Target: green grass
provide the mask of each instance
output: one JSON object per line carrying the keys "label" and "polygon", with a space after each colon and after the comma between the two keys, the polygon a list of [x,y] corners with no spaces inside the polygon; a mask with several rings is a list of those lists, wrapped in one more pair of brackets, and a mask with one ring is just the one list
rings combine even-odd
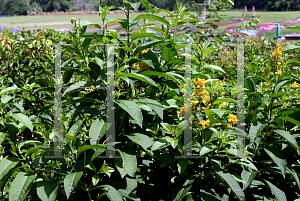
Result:
{"label": "green grass", "polygon": [[[81,20],[82,23],[85,22],[97,23],[102,24],[101,20],[99,15],[94,14],[92,15],[88,14],[83,15],[53,15],[31,16],[21,16],[5,18],[1,18],[1,23],[7,27],[11,27],[11,22],[16,22],[12,25],[19,26],[21,31],[24,26],[27,29],[45,28],[56,29],[71,28],[73,27],[69,20],[73,17]],[[261,11],[255,13],[260,16],[261,24],[273,22],[280,22],[295,19],[299,16],[299,11],[285,12],[259,12]],[[226,18],[223,20],[229,20],[234,17],[242,17],[244,11],[240,10],[230,11],[220,12],[220,15],[227,15],[222,17]],[[125,18],[125,14],[110,14],[107,16],[117,19],[121,19]],[[218,28],[222,31],[230,25]],[[163,11],[157,15],[163,16],[166,15]],[[141,13],[137,13],[130,16],[133,18]],[[234,25],[241,25],[241,22]],[[159,26],[160,26],[160,23],[154,23]]]}

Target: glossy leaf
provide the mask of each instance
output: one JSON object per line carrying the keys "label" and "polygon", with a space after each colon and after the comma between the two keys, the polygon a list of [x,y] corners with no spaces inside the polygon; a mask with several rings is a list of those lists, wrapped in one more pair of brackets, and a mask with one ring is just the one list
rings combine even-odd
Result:
{"label": "glossy leaf", "polygon": [[101,119],[96,119],[92,124],[89,131],[90,143],[92,145],[96,145],[102,137],[103,137],[107,130],[107,126],[105,122]]}
{"label": "glossy leaf", "polygon": [[287,201],[285,193],[278,188],[270,182],[266,180],[265,181],[268,185],[271,190],[272,194],[275,195],[276,199],[280,201]]}
{"label": "glossy leaf", "polygon": [[281,150],[275,147],[267,147],[264,149],[270,157],[277,165],[280,169],[284,178],[285,178],[286,173],[286,169],[287,163],[285,158],[284,155]]}
{"label": "glossy leaf", "polygon": [[123,109],[136,121],[138,125],[142,128],[143,116],[140,108],[134,101],[130,100],[116,100],[115,102]]}
{"label": "glossy leaf", "polygon": [[245,195],[243,191],[236,180],[234,178],[231,174],[222,172],[223,171],[217,171],[216,173],[223,179],[224,179],[227,184],[228,184],[232,191],[240,201],[245,201],[246,199],[245,200]]}
{"label": "glossy leaf", "polygon": [[19,172],[16,177],[11,184],[9,197],[9,201],[23,201],[29,192],[32,185],[36,177],[36,174],[31,172]]}
{"label": "glossy leaf", "polygon": [[13,168],[21,161],[17,158],[13,157],[9,157],[4,159],[0,162],[0,180]]}
{"label": "glossy leaf", "polygon": [[76,187],[76,186],[83,174],[82,170],[81,172],[76,172],[68,174],[64,179],[64,189],[68,200],[75,187]]}
{"label": "glossy leaf", "polygon": [[57,195],[57,190],[59,186],[58,187],[60,180],[58,179],[51,179],[47,181],[41,181],[37,182],[37,194],[39,198],[43,201],[56,201]]}

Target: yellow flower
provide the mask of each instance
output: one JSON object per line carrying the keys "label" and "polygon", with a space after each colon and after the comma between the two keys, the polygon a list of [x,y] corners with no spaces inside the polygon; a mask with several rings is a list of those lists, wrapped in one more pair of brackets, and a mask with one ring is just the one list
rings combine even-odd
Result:
{"label": "yellow flower", "polygon": [[90,88],[87,89],[92,92],[95,91],[94,86],[93,84]]}
{"label": "yellow flower", "polygon": [[217,125],[223,125],[220,123],[214,123]]}
{"label": "yellow flower", "polygon": [[293,89],[294,88],[298,88],[299,86],[300,85],[296,82],[295,82],[291,85]]}
{"label": "yellow flower", "polygon": [[197,83],[194,79],[194,83],[195,81],[196,85],[200,85],[196,87],[200,87],[199,86],[205,87],[205,79],[201,79],[197,78]]}
{"label": "yellow flower", "polygon": [[143,54],[144,54],[148,52],[148,49],[145,49],[140,52]]}
{"label": "yellow flower", "polygon": [[270,86],[270,83],[264,82],[265,86],[268,87]]}
{"label": "yellow flower", "polygon": [[195,123],[197,127],[198,126],[198,122],[196,121],[194,121],[194,125]]}
{"label": "yellow flower", "polygon": [[230,114],[229,113],[229,118],[228,122],[233,123],[231,124],[236,124],[237,122],[237,116]]}
{"label": "yellow flower", "polygon": [[232,128],[232,126],[228,124],[227,123],[227,128]]}
{"label": "yellow flower", "polygon": [[277,69],[277,73],[276,71],[275,74],[280,76],[282,73],[281,69]]}
{"label": "yellow flower", "polygon": [[183,116],[184,114],[184,107],[181,107],[179,116]]}
{"label": "yellow flower", "polygon": [[203,103],[206,104],[210,101],[210,97],[204,97],[203,99]]}
{"label": "yellow flower", "polygon": [[226,106],[224,103],[222,103],[219,105],[219,109],[222,108]]}
{"label": "yellow flower", "polygon": [[134,64],[134,68],[137,69],[138,69],[139,65],[140,64]]}
{"label": "yellow flower", "polygon": [[200,101],[192,100],[192,104],[195,105],[197,105],[199,102]]}

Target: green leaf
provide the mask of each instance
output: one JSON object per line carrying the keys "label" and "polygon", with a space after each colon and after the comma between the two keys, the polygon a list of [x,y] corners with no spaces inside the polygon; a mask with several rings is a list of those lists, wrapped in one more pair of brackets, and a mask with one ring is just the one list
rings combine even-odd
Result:
{"label": "green leaf", "polygon": [[152,151],[153,151],[167,147],[169,143],[166,139],[161,139],[157,141],[152,145],[151,150]]}
{"label": "green leaf", "polygon": [[13,113],[11,116],[16,120],[23,124],[33,132],[33,125],[31,121],[28,117],[21,113]]}
{"label": "green leaf", "polygon": [[268,185],[270,188],[273,195],[275,195],[276,199],[280,201],[287,201],[285,193],[278,188],[270,182],[266,180],[264,180]]}
{"label": "green leaf", "polygon": [[209,201],[207,200],[212,201],[221,201],[221,199],[220,199],[214,195],[210,194],[211,193],[204,191],[206,190],[200,189],[200,193],[201,197],[204,201],[205,200]]}
{"label": "green leaf", "polygon": [[76,172],[68,174],[64,179],[64,189],[68,200],[75,187],[76,187],[76,186],[83,174],[83,171],[79,171],[81,172]]}
{"label": "green leaf", "polygon": [[223,179],[224,179],[227,184],[228,184],[232,191],[240,201],[245,201],[246,199],[245,200],[245,195],[240,186],[233,176],[231,174],[222,172],[223,171],[216,171],[217,174]]}
{"label": "green leaf", "polygon": [[77,151],[77,159],[81,153],[87,150],[92,149],[105,149],[105,150],[107,149],[106,145],[100,144],[96,145],[85,145],[80,147]]}
{"label": "green leaf", "polygon": [[288,45],[284,47],[284,51],[282,52],[286,52],[300,50],[300,46],[296,45]]}
{"label": "green leaf", "polygon": [[167,78],[172,80],[176,83],[178,83],[183,84],[183,82],[181,83],[180,80],[177,79],[171,75],[166,73],[154,71],[146,71],[139,73],[147,76],[158,76]]}
{"label": "green leaf", "polygon": [[220,71],[225,74],[226,73],[221,67],[214,65],[206,65],[200,69],[205,69],[206,68],[215,70]]}
{"label": "green leaf", "polygon": [[[7,134],[8,133],[0,132],[0,145],[1,145],[3,141],[4,141]],[[0,179],[1,181],[1,177]]]}
{"label": "green leaf", "polygon": [[137,160],[135,152],[131,147],[125,147],[127,148],[122,148],[122,151],[118,149],[117,150],[120,154],[122,158],[123,163],[123,167],[125,170],[126,174],[128,174],[130,176],[134,177],[136,172],[137,166]]}
{"label": "green leaf", "polygon": [[258,171],[258,170],[255,165],[251,162],[245,157],[241,159],[236,161],[236,163],[243,165],[247,167],[249,167],[254,170],[257,171]]}
{"label": "green leaf", "polygon": [[200,151],[200,156],[202,156],[214,150],[214,145],[206,145],[202,147]]}
{"label": "green leaf", "polygon": [[98,173],[104,173],[108,175],[110,177],[112,172],[116,171],[114,170],[115,169],[108,166],[106,166],[106,162],[104,159],[104,162],[101,168]]}
{"label": "green leaf", "polygon": [[271,158],[277,165],[281,171],[284,178],[285,178],[286,173],[286,169],[287,163],[285,158],[284,155],[281,150],[275,147],[267,147],[264,149]]}
{"label": "green leaf", "polygon": [[245,158],[246,157],[244,153],[237,149],[227,149],[219,152],[223,152],[228,153],[230,154],[241,158]]}
{"label": "green leaf", "polygon": [[17,158],[13,157],[7,157],[9,158],[4,158],[0,163],[0,179],[1,181],[3,177],[13,168],[21,161]]}
{"label": "green leaf", "polygon": [[16,135],[19,131],[19,129],[15,122],[10,122],[12,123],[6,123],[5,125],[7,129],[8,130],[12,141],[16,141]]}
{"label": "green leaf", "polygon": [[134,21],[140,19],[150,19],[158,21],[163,23],[168,26],[170,26],[169,22],[163,18],[156,15],[150,14],[141,14],[137,16],[134,20]]}
{"label": "green leaf", "polygon": [[176,126],[175,134],[176,138],[180,138],[179,137],[182,133],[184,130],[188,125],[187,121],[183,121],[179,123],[178,126]]}
{"label": "green leaf", "polygon": [[51,179],[47,181],[43,181],[37,182],[37,194],[39,198],[43,201],[55,201],[57,196],[57,188],[58,190],[60,180],[58,179]]}
{"label": "green leaf", "polygon": [[150,78],[144,75],[135,73],[121,73],[123,72],[119,73],[120,77],[122,75],[126,75],[124,76],[135,78],[143,81],[153,86],[158,87],[156,83]]}
{"label": "green leaf", "polygon": [[9,201],[21,201],[25,200],[25,198],[30,190],[31,187],[36,177],[36,174],[31,172],[19,172],[16,177],[11,184],[9,196]]}
{"label": "green leaf", "polygon": [[150,10],[150,5],[148,1],[149,0],[141,0],[141,1],[145,7],[147,12],[151,11]]}
{"label": "green leaf", "polygon": [[290,167],[286,167],[286,168],[288,171],[292,176],[295,180],[298,186],[299,191],[300,189],[300,183],[299,178],[296,171],[293,169],[288,168]]}
{"label": "green leaf", "polygon": [[219,99],[212,103],[214,104],[212,105],[226,102],[233,102],[237,103],[237,101],[233,99],[226,98],[223,98]]}
{"label": "green leaf", "polygon": [[168,43],[164,40],[157,40],[149,42],[148,42],[141,45],[137,48],[136,48],[134,52],[134,56],[135,56],[143,50],[154,46],[159,45],[166,43]]}
{"label": "green leaf", "polygon": [[255,140],[267,124],[262,124],[261,122],[257,121],[253,123],[252,123],[250,127],[249,134],[249,138],[250,138],[252,143],[254,143]]}
{"label": "green leaf", "polygon": [[72,136],[76,136],[76,135],[81,127],[84,121],[84,119],[80,119],[82,120],[79,120],[73,124],[68,133]]}
{"label": "green leaf", "polygon": [[141,98],[137,100],[137,102],[142,103],[146,103],[147,105],[148,106],[159,115],[160,118],[163,119],[163,109],[166,109],[166,107],[157,101],[152,99],[145,98],[141,99]]}
{"label": "green leaf", "polygon": [[292,123],[300,127],[300,122],[290,117],[278,117],[279,119],[283,119]]}
{"label": "green leaf", "polygon": [[93,175],[92,180],[93,186],[96,186],[98,183],[100,179],[101,178],[97,175]]}
{"label": "green leaf", "polygon": [[102,137],[103,137],[107,130],[107,126],[105,122],[101,119],[96,119],[92,124],[89,131],[90,143],[92,145],[96,145]]}
{"label": "green leaf", "polygon": [[241,174],[241,178],[246,182],[244,183],[243,184],[243,190],[245,189],[251,184],[257,173],[257,171],[255,171],[246,167],[242,172]]}
{"label": "green leaf", "polygon": [[175,188],[172,196],[172,201],[179,201],[183,200],[183,199],[187,194],[190,190],[194,181],[195,180],[185,180],[187,181],[182,181],[178,182],[178,183]]}
{"label": "green leaf", "polygon": [[287,80],[283,80],[278,83],[275,88],[275,91],[273,92],[278,92],[279,89],[284,85],[291,81],[290,79],[285,79]]}
{"label": "green leaf", "polygon": [[113,187],[109,185],[102,185],[98,187],[104,187],[106,191],[106,194],[111,201],[123,201],[123,200],[121,196],[117,190]]}
{"label": "green leaf", "polygon": [[151,138],[143,134],[137,133],[133,133],[135,134],[125,134],[125,136],[129,138],[132,141],[141,146],[145,149],[146,149],[151,146],[152,146],[154,142],[153,139],[154,138]]}
{"label": "green leaf", "polygon": [[222,116],[227,112],[225,110],[221,109],[211,109],[211,111],[212,111],[216,114],[221,118],[222,118]]}
{"label": "green leaf", "polygon": [[16,86],[11,86],[13,87],[9,87],[5,89],[0,92],[0,96],[1,96],[5,93],[17,90],[22,90]]}
{"label": "green leaf", "polygon": [[131,35],[131,40],[133,41],[137,39],[144,38],[153,38],[159,40],[163,40],[163,38],[155,35],[154,34],[146,33],[144,33],[136,32]]}
{"label": "green leaf", "polygon": [[177,146],[178,144],[178,139],[174,138],[171,138],[170,143],[174,150]]}
{"label": "green leaf", "polygon": [[177,164],[179,174],[183,174],[188,165],[188,161],[186,160],[180,160]]}
{"label": "green leaf", "polygon": [[130,100],[116,100],[115,102],[124,110],[136,121],[138,125],[142,128],[143,116],[140,108],[134,101]]}
{"label": "green leaf", "polygon": [[[287,132],[283,130],[273,130],[287,140],[297,151],[298,155],[299,154],[299,150],[297,142],[294,136]],[[288,118],[293,119],[289,117],[283,117],[281,118],[286,120],[286,118]]]}
{"label": "green leaf", "polygon": [[285,92],[277,92],[273,94],[272,97],[273,99],[278,98],[285,95],[288,96],[289,96],[289,93]]}
{"label": "green leaf", "polygon": [[255,73],[257,70],[258,69],[258,65],[256,63],[252,62],[253,63],[249,63],[248,66],[249,70],[253,73]]}

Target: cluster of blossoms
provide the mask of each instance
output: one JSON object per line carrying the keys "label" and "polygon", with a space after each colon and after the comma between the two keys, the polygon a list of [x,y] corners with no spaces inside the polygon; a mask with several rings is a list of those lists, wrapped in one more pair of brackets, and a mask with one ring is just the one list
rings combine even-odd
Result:
{"label": "cluster of blossoms", "polygon": [[95,91],[95,88],[93,84],[91,87],[87,88],[88,90],[92,92]]}
{"label": "cluster of blossoms", "polygon": [[272,58],[274,60],[279,60],[275,63],[277,63],[277,71],[275,73],[276,75],[280,75],[282,74],[281,67],[284,64],[280,62],[282,62],[282,53],[284,49],[282,48],[284,47],[278,46],[276,50],[274,52]]}
{"label": "cluster of blossoms", "polygon": [[[207,108],[211,106],[212,105],[208,102],[210,101],[210,97],[208,91],[205,90],[205,79],[201,79],[197,78],[197,82],[194,78],[193,80],[195,83],[197,88],[203,88],[201,89],[196,89],[196,94],[195,92],[194,96],[198,96],[203,100],[201,101],[205,104],[203,105],[207,105]],[[205,109],[205,107],[202,107],[202,109]]]}
{"label": "cluster of blossoms", "polygon": [[141,54],[144,54],[148,52],[148,49],[145,49],[141,51]]}
{"label": "cluster of blossoms", "polygon": [[293,89],[294,88],[298,88],[299,86],[300,85],[296,82],[295,82],[291,85]]}
{"label": "cluster of blossoms", "polygon": [[[238,116],[232,115],[234,114],[229,114],[229,117],[228,122],[232,124],[237,124],[237,120],[238,122],[237,117]],[[227,128],[232,128],[232,126],[228,124],[227,123]]]}
{"label": "cluster of blossoms", "polygon": [[[200,121],[200,125],[201,124],[203,129],[207,128],[206,127],[206,125],[209,125],[210,121],[211,120],[205,120],[207,121],[202,120],[204,121]],[[199,125],[197,121],[194,121],[195,125],[198,126]]]}

